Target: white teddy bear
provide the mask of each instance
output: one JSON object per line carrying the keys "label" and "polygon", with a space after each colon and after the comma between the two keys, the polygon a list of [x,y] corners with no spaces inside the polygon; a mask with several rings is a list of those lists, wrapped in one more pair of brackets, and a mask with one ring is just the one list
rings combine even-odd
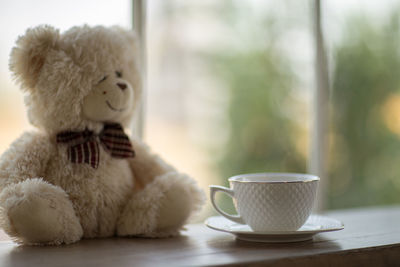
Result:
{"label": "white teddy bear", "polygon": [[129,138],[124,132],[124,127],[128,127],[140,100],[141,88],[136,40],[133,33],[117,27],[75,27],[63,33],[49,26],[40,26],[29,30],[19,38],[11,53],[10,68],[23,90],[27,92],[26,101],[30,122],[37,127],[37,131],[23,133],[0,158],[0,226],[17,242],[25,244],[69,244],[84,238],[119,236],[133,236],[164,237],[176,235],[194,211],[198,211],[204,200],[204,195],[192,178],[178,172],[158,157],[150,153],[148,147],[138,140]]}

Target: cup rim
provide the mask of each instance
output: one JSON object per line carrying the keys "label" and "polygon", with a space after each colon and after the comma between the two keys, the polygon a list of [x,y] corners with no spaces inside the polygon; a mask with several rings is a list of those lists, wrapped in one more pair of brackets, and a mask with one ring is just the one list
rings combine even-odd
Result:
{"label": "cup rim", "polygon": [[[240,183],[263,184],[282,184],[303,183],[316,182],[320,180],[318,176],[310,174],[300,173],[277,172],[266,172],[262,173],[252,173],[236,175],[229,178],[228,179],[229,182]],[[276,177],[287,176],[293,178],[302,178],[302,180],[286,181],[258,181],[240,180],[244,178],[259,177],[267,177],[272,177],[270,178]]]}

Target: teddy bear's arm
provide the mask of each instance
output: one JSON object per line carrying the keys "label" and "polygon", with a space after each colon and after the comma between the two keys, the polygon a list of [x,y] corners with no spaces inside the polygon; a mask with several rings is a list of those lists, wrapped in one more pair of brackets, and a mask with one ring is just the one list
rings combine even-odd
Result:
{"label": "teddy bear's arm", "polygon": [[150,148],[145,144],[139,140],[133,138],[132,142],[135,152],[135,156],[130,162],[130,166],[134,174],[135,180],[135,188],[137,191],[143,189],[147,184],[151,183],[154,179],[156,177],[175,170],[172,166],[168,164],[157,155],[151,153]]}
{"label": "teddy bear's arm", "polygon": [[52,151],[52,146],[50,141],[47,136],[37,133],[25,133],[19,138],[18,138],[2,156],[0,160],[0,226],[15,242],[26,244],[51,244],[72,243],[77,241],[83,236],[83,231],[78,218],[75,213],[72,203],[68,197],[67,193],[60,187],[49,183],[44,175],[45,170]]}
{"label": "teddy bear's arm", "polygon": [[0,190],[13,183],[17,183],[30,178],[38,177],[42,177],[43,174],[48,161],[51,155],[51,144],[46,135],[34,132],[26,132],[12,143],[6,152],[0,157]]}

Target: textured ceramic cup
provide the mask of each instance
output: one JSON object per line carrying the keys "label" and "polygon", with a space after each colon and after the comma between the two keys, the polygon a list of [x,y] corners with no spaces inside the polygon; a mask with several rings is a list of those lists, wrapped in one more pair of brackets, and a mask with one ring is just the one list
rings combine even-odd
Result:
{"label": "textured ceramic cup", "polygon": [[[276,231],[292,231],[296,230],[302,226],[310,215],[312,210],[319,180],[317,176],[306,174],[284,173],[256,173],[254,174],[245,174],[236,176],[229,178],[231,188],[213,185],[210,186],[210,197],[213,206],[220,214],[228,219],[241,224],[247,224],[255,231],[259,232]],[[215,202],[215,195],[219,190],[231,196],[233,199],[238,215],[230,215],[220,209]]]}

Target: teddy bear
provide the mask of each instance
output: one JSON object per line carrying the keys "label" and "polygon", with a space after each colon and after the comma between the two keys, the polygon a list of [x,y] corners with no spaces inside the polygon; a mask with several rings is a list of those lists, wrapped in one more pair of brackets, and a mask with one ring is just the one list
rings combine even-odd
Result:
{"label": "teddy bear", "polygon": [[204,194],[192,178],[179,172],[156,155],[137,137],[128,137],[126,132],[140,105],[141,93],[141,82],[138,43],[134,33],[117,26],[110,27],[82,25],[63,32],[49,25],[41,25],[27,30],[25,34],[18,38],[10,56],[10,70],[24,92],[29,121],[36,129],[25,133],[13,142],[0,159],[0,226],[16,242],[29,245],[56,245],[73,243],[85,238],[96,238],[116,236],[127,237],[168,237],[178,235],[188,221],[200,208],[204,201]]}

